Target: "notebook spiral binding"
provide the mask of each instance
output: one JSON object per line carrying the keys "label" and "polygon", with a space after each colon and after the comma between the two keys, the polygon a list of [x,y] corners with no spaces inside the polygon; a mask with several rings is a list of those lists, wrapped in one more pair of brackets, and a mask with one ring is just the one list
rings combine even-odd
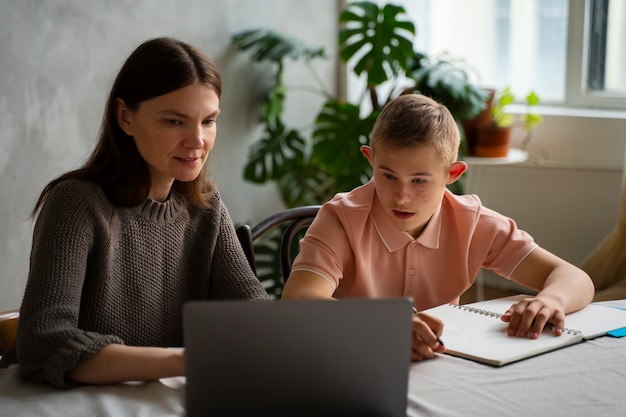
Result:
{"label": "notebook spiral binding", "polygon": [[[454,304],[449,304],[450,306],[466,311],[486,316],[497,318],[501,318],[503,314],[501,314],[494,312],[482,309],[462,305]],[[571,335],[583,334],[582,332],[573,329],[565,328],[564,333]]]}

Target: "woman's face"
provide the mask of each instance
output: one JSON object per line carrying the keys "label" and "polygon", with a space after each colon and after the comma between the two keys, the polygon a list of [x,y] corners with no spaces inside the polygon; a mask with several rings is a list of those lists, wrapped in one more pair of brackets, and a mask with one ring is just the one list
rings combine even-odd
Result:
{"label": "woman's face", "polygon": [[194,83],[164,95],[142,102],[136,111],[132,112],[120,98],[117,103],[117,118],[120,126],[126,134],[132,137],[140,154],[147,164],[150,172],[152,184],[149,197],[157,201],[164,201],[168,196],[174,180],[188,182],[196,179],[205,163],[214,145],[216,134],[216,122],[219,112],[219,99],[215,91],[204,84]]}

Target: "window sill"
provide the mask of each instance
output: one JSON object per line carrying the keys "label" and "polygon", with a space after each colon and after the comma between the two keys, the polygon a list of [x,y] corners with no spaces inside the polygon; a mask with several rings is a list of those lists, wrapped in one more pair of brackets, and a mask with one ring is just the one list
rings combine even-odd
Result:
{"label": "window sill", "polygon": [[[626,111],[623,110],[588,108],[577,108],[562,106],[540,105],[533,111],[543,116],[571,117],[576,118],[603,119],[626,120]],[[511,104],[508,109],[512,114],[523,114],[526,110],[526,106],[522,104]]]}

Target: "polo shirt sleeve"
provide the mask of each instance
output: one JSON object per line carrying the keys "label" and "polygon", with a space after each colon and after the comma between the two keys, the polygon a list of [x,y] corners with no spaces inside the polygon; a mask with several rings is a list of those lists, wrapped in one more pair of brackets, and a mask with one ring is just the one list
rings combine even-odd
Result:
{"label": "polo shirt sleeve", "polygon": [[510,280],[512,274],[518,265],[538,246],[527,232],[518,228],[514,220],[483,206],[480,208],[478,221],[472,240],[473,255],[477,255],[477,252],[481,253],[482,266]]}
{"label": "polo shirt sleeve", "polygon": [[300,242],[300,251],[294,260],[291,271],[304,271],[316,273],[326,279],[334,291],[338,286],[346,268],[350,268],[354,263],[354,257],[349,240],[344,227],[334,206],[328,203],[322,206],[315,219],[308,229],[306,234]]}

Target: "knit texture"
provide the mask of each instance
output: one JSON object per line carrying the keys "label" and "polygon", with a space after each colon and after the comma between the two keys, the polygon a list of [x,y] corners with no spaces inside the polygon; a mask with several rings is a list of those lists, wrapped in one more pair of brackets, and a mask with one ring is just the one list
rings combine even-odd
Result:
{"label": "knit texture", "polygon": [[63,387],[68,385],[63,375],[80,360],[92,356],[109,343],[119,343],[135,346],[152,346],[165,347],[182,346],[182,307],[185,301],[203,299],[239,299],[268,300],[268,295],[250,268],[236,235],[232,221],[217,192],[213,196],[210,209],[204,210],[188,205],[182,197],[173,195],[164,203],[148,200],[139,206],[127,208],[112,205],[99,185],[88,181],[69,180],[61,183],[51,190],[35,223],[28,281],[22,303],[15,350],[6,351],[0,366],[7,366],[17,360],[23,379]]}

